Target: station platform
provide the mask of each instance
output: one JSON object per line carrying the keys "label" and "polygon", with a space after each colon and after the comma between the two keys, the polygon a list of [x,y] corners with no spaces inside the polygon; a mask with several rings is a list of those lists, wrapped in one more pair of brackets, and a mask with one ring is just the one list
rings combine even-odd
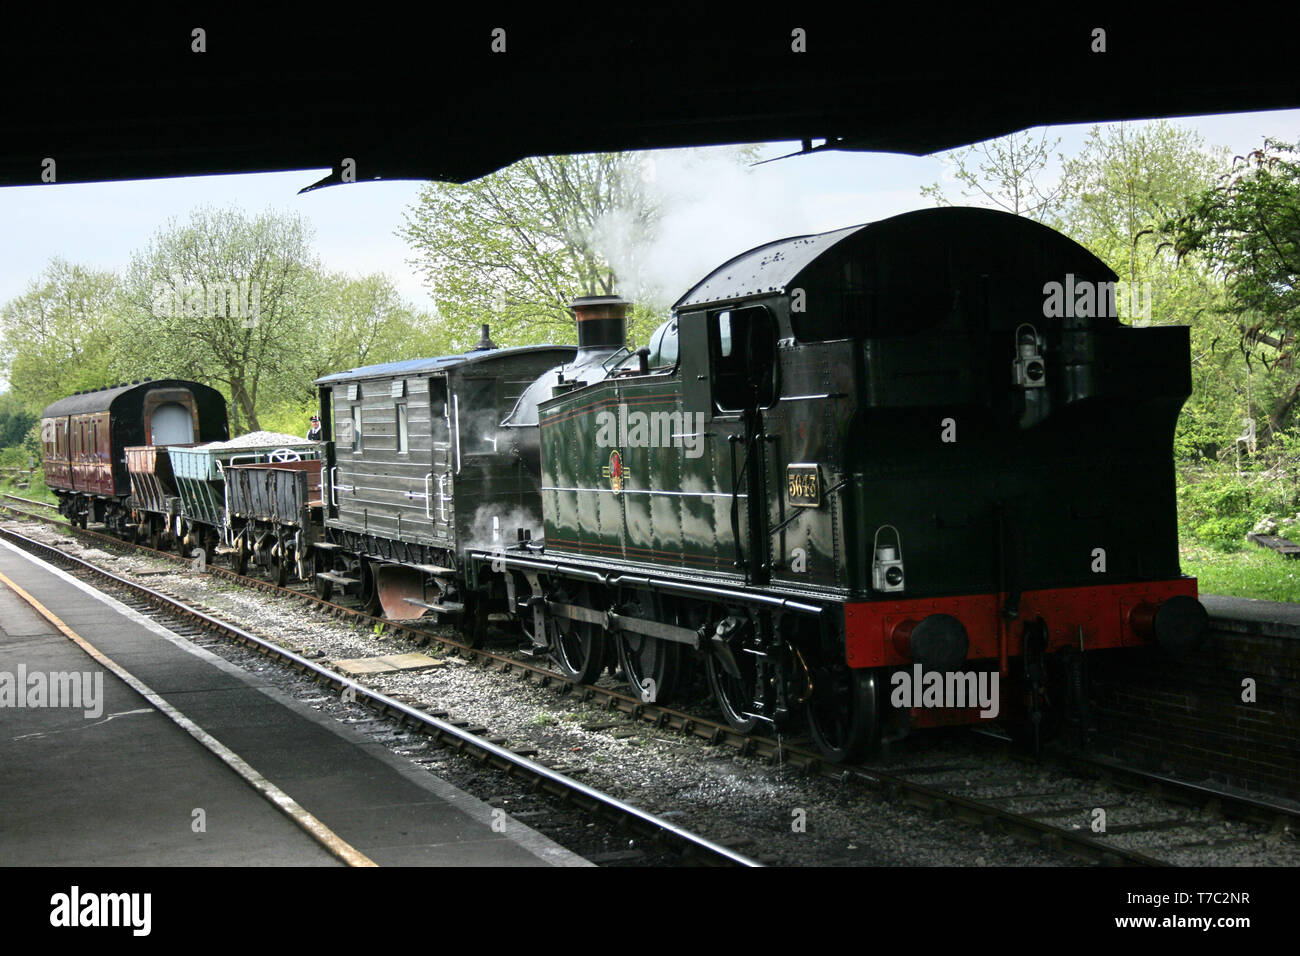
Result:
{"label": "station platform", "polygon": [[46,563],[0,540],[0,572],[60,620],[62,624],[127,673],[120,677],[0,579],[0,866],[344,865],[417,866],[582,866],[591,864],[520,823],[491,807],[337,722]]}

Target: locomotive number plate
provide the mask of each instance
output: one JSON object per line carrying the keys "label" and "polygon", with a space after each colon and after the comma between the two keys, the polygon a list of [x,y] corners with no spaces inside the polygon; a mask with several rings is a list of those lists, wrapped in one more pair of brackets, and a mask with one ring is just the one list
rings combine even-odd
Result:
{"label": "locomotive number plate", "polygon": [[821,484],[818,464],[801,464],[787,464],[787,499],[792,506],[807,507],[819,507],[821,500]]}

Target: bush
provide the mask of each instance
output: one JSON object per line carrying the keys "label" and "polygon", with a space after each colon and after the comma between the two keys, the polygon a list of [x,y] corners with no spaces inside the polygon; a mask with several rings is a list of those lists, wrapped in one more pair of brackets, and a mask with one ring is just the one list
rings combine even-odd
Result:
{"label": "bush", "polygon": [[1245,537],[1262,517],[1294,514],[1298,508],[1293,484],[1273,471],[1239,474],[1230,466],[1209,466],[1184,476],[1178,491],[1181,535],[1203,545],[1222,551],[1240,550],[1246,546]]}

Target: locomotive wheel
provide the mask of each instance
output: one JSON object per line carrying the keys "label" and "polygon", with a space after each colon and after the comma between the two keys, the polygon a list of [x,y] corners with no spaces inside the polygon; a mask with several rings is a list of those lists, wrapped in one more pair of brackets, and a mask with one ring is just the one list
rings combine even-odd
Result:
{"label": "locomotive wheel", "polygon": [[710,653],[706,661],[706,668],[709,684],[719,708],[730,725],[742,733],[752,733],[762,723],[759,719],[749,715],[754,711],[758,679],[756,659],[752,654],[740,653],[735,656],[740,670],[740,679],[729,673],[717,655]]}
{"label": "locomotive wheel", "polygon": [[685,665],[685,645],[644,635],[620,632],[617,639],[619,660],[632,691],[648,703],[671,701],[676,693]]}
{"label": "locomotive wheel", "polygon": [[[546,626],[551,656],[562,673],[575,683],[592,683],[599,677],[605,665],[606,653],[606,641],[603,629],[592,623],[567,620],[548,614]],[[589,591],[583,588],[573,599],[561,594],[557,599],[562,603],[572,603],[590,608]]]}
{"label": "locomotive wheel", "polygon": [[852,669],[841,666],[833,669],[820,669],[815,672],[813,695],[807,709],[809,729],[813,739],[825,759],[834,763],[854,762],[866,756],[879,746],[881,731],[880,708],[877,674],[874,670]]}

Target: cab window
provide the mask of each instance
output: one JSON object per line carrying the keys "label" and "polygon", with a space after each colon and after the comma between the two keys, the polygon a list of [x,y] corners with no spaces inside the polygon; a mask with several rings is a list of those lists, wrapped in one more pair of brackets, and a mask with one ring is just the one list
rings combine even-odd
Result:
{"label": "cab window", "polygon": [[714,401],[720,411],[737,411],[752,407],[768,407],[776,401],[776,323],[770,312],[763,305],[724,310],[709,314],[708,330]]}

